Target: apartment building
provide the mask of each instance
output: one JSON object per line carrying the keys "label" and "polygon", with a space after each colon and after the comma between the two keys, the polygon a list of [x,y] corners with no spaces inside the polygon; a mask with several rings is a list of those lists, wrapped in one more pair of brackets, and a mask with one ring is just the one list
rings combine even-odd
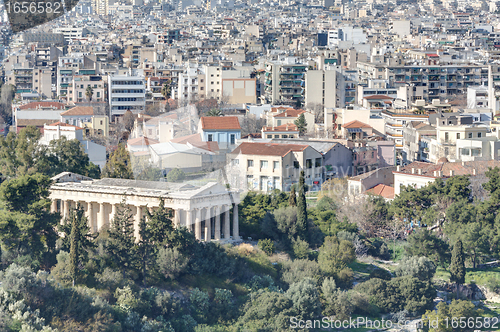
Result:
{"label": "apartment building", "polygon": [[389,86],[394,87],[409,85],[413,91],[410,102],[421,99],[428,101],[438,98],[446,99],[458,95],[467,93],[467,87],[481,85],[488,81],[488,66],[482,66],[465,64],[461,65],[446,65],[438,64],[436,60],[428,60],[436,63],[423,65],[419,64],[405,65],[390,65],[383,63],[359,62],[357,67],[360,80],[360,84],[367,84],[372,80],[385,80]]}
{"label": "apartment building", "polygon": [[429,116],[425,114],[403,113],[398,113],[386,110],[381,112],[381,115],[384,120],[385,125],[384,127],[385,133],[389,139],[395,140],[395,143],[397,154],[401,155],[403,147],[403,126],[412,121],[423,121],[428,122]]}
{"label": "apartment building", "polygon": [[265,77],[264,92],[262,98],[264,103],[272,103],[270,104],[282,103],[295,104],[304,102],[305,74],[308,68],[307,64],[301,63],[295,58],[286,58],[285,60],[277,62],[267,62],[265,65]]}
{"label": "apartment building", "polygon": [[[68,104],[86,102],[103,102],[105,95],[105,84],[101,75],[74,75],[71,82],[68,86],[67,100]],[[89,98],[87,95],[87,90],[89,86],[92,90],[92,95],[89,100]],[[84,70],[80,70],[79,72],[84,72]]]}
{"label": "apartment building", "polygon": [[283,191],[289,191],[293,184],[298,183],[301,169],[305,172],[305,183],[310,186],[322,184],[322,154],[317,151],[308,145],[292,144],[261,143],[243,142],[230,154],[228,154],[228,162],[230,166],[230,177],[231,185],[240,188],[244,188],[251,190],[266,192],[276,189]]}
{"label": "apartment building", "polygon": [[108,97],[111,117],[124,114],[128,109],[134,113],[139,113],[145,111],[145,101],[146,97],[145,88],[145,79],[142,73],[136,70],[130,70],[125,73],[111,74],[108,75]]}

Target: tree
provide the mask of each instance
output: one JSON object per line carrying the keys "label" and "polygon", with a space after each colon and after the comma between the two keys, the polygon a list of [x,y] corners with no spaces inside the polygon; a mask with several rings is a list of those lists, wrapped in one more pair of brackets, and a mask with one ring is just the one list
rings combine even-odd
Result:
{"label": "tree", "polygon": [[327,274],[334,277],[338,277],[338,275],[343,269],[347,267],[347,264],[352,263],[355,259],[355,250],[353,245],[350,241],[340,240],[336,237],[330,236],[325,238],[324,244],[319,249],[318,262],[320,265],[320,269]]}
{"label": "tree", "polygon": [[286,294],[288,298],[292,299],[293,306],[298,313],[300,318],[304,320],[315,318],[319,314],[321,310],[319,298],[319,293],[318,293],[315,280],[310,278],[306,278],[291,285]]}
{"label": "tree", "polygon": [[161,93],[166,100],[168,100],[170,98],[171,94],[171,80],[167,80],[163,85],[161,91]]}
{"label": "tree", "polygon": [[216,117],[223,116],[223,114],[221,110],[219,109],[212,109],[205,115],[212,117]]}
{"label": "tree", "polygon": [[481,317],[484,311],[481,309],[476,309],[474,304],[472,302],[463,300],[454,300],[449,304],[441,302],[436,305],[437,310],[430,310],[426,311],[422,318],[423,327],[422,331],[429,332],[457,332],[474,330],[467,326],[460,323],[460,318],[465,316],[468,323],[469,319],[476,323],[476,317]]}
{"label": "tree", "polygon": [[426,257],[419,257],[413,256],[404,260],[396,267],[395,274],[399,277],[409,275],[424,281],[431,281],[436,271],[436,265],[430,260]]}
{"label": "tree", "polygon": [[298,235],[304,239],[308,239],[308,234],[307,230],[308,224],[307,205],[305,195],[305,190],[304,185],[305,187],[304,171],[301,171],[299,181],[299,189],[297,203],[297,231]]}
{"label": "tree", "polygon": [[103,170],[103,177],[111,178],[132,179],[134,178],[131,165],[129,152],[126,149],[124,144],[119,144],[117,148],[110,157]]}
{"label": "tree", "polygon": [[157,261],[156,262],[158,267],[161,274],[168,278],[168,277],[174,280],[184,271],[189,261],[183,254],[179,252],[177,248],[161,248],[158,253]]}
{"label": "tree", "polygon": [[408,243],[406,250],[410,256],[424,256],[430,259],[437,265],[445,266],[445,264],[449,263],[449,248],[446,242],[439,238],[426,228],[422,228],[414,231],[407,239]]}
{"label": "tree", "polygon": [[133,130],[136,116],[129,110],[127,110],[123,115],[121,121],[122,122],[124,126],[126,131],[130,133]]}
{"label": "tree", "polygon": [[456,282],[457,284],[461,284],[465,283],[465,276],[466,272],[464,260],[464,256],[462,244],[461,240],[457,240],[453,247],[450,268],[450,282]]}
{"label": "tree", "polygon": [[38,260],[41,262],[45,253],[53,253],[57,236],[55,230],[55,226],[60,218],[59,214],[50,212],[51,201],[49,198],[49,190],[51,183],[51,179],[45,175],[39,174],[25,175],[3,182],[0,186],[0,198],[1,202],[4,207],[0,212],[0,239],[2,242],[2,249],[6,250],[13,250],[17,253],[31,255],[33,260]]}
{"label": "tree", "polygon": [[304,113],[302,113],[294,122],[294,123],[297,127],[300,135],[302,136],[303,134],[307,132],[307,123],[305,119]]}
{"label": "tree", "polygon": [[125,278],[126,272],[130,270],[136,266],[136,253],[134,232],[133,215],[131,209],[126,203],[124,198],[118,207],[112,222],[111,228],[108,230],[109,238],[107,245],[107,250],[113,261],[122,272],[122,273]]}
{"label": "tree", "polygon": [[175,168],[173,169],[167,173],[167,181],[170,182],[180,182],[184,180],[185,179],[185,175],[184,171],[178,168]]}
{"label": "tree", "polygon": [[85,94],[89,102],[93,101],[92,100],[92,97],[94,92],[92,87],[89,84],[86,89]]}
{"label": "tree", "polygon": [[75,173],[94,178],[100,178],[100,171],[99,167],[91,162],[80,141],[76,139],[68,140],[64,135],[58,139],[50,141],[48,152],[47,150],[48,157],[51,162],[47,175],[52,176],[65,171]]}
{"label": "tree", "polygon": [[78,277],[79,266],[88,261],[88,251],[93,248],[95,248],[95,242],[93,241],[97,236],[97,234],[92,234],[88,225],[87,219],[84,214],[84,209],[79,203],[76,209],[71,208],[69,216],[62,225],[58,225],[58,230],[65,235],[63,238],[62,250],[69,250],[70,256],[70,273],[73,285],[73,287]]}
{"label": "tree", "polygon": [[290,192],[289,202],[289,206],[293,207],[297,206],[297,200],[295,188],[293,185]]}

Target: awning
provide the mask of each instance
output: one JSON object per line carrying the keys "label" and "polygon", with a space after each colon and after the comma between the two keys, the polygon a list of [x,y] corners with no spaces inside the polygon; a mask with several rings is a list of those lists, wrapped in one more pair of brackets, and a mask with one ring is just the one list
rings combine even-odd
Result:
{"label": "awning", "polygon": [[347,132],[350,133],[359,133],[363,131],[359,128],[347,128]]}

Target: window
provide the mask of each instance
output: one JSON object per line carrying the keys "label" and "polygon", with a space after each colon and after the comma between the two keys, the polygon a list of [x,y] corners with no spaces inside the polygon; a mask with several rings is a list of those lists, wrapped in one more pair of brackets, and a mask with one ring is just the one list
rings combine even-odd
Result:
{"label": "window", "polygon": [[274,161],[273,164],[273,170],[277,170],[279,167],[279,161]]}
{"label": "window", "polygon": [[239,159],[232,159],[232,165],[234,166],[239,164]]}
{"label": "window", "polygon": [[472,133],[468,133],[468,138],[472,138]]}
{"label": "window", "polygon": [[294,168],[299,169],[300,167],[300,165],[298,161],[295,161],[293,162]]}
{"label": "window", "polygon": [[211,141],[213,141],[213,134],[208,134],[208,139],[209,143]]}
{"label": "window", "polygon": [[247,180],[248,188],[252,188],[252,189],[254,188],[253,181],[253,175],[247,175]]}
{"label": "window", "polygon": [[478,138],[481,138],[482,137],[482,133],[480,132],[478,132],[477,135]]}
{"label": "window", "polygon": [[277,120],[277,126],[280,126],[281,124],[281,120]]}
{"label": "window", "polygon": [[100,98],[100,92],[97,92],[96,94],[97,98]]}
{"label": "window", "polygon": [[270,135],[267,135],[267,138],[272,138],[272,135],[268,134]]}
{"label": "window", "polygon": [[312,169],[312,159],[306,159],[306,168],[310,169],[311,167]]}
{"label": "window", "polygon": [[447,132],[445,132],[445,142],[448,142],[449,138],[449,133]]}
{"label": "window", "polygon": [[341,124],[338,124],[337,129],[337,130],[341,130]]}
{"label": "window", "polygon": [[101,119],[100,121],[100,125],[103,125],[103,121]]}
{"label": "window", "polygon": [[261,160],[260,163],[260,167],[261,169],[265,169],[268,168],[268,161],[266,160]]}
{"label": "window", "polygon": [[152,129],[148,129],[148,135],[151,136],[152,134]]}
{"label": "window", "polygon": [[457,133],[456,136],[457,139],[460,139],[460,133]]}
{"label": "window", "polygon": [[280,138],[280,136],[281,135],[278,134],[274,135],[274,138]]}
{"label": "window", "polygon": [[315,161],[315,167],[321,167],[321,158],[316,158]]}
{"label": "window", "polygon": [[235,134],[231,134],[230,137],[230,144],[233,145],[235,144]]}
{"label": "window", "polygon": [[371,154],[371,158],[374,158],[374,151],[372,151]]}
{"label": "window", "polygon": [[254,166],[254,161],[252,160],[247,160],[247,167],[249,167],[249,168]]}

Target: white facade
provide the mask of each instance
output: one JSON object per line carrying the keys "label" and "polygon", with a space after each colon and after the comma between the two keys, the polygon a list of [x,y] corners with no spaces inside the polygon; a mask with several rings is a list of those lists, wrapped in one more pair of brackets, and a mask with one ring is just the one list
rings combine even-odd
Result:
{"label": "white facade", "polygon": [[140,73],[134,73],[130,72],[125,75],[108,75],[108,96],[110,108],[110,116],[122,115],[128,110],[134,113],[139,113],[145,111],[145,102],[146,98],[145,89],[145,77]]}

